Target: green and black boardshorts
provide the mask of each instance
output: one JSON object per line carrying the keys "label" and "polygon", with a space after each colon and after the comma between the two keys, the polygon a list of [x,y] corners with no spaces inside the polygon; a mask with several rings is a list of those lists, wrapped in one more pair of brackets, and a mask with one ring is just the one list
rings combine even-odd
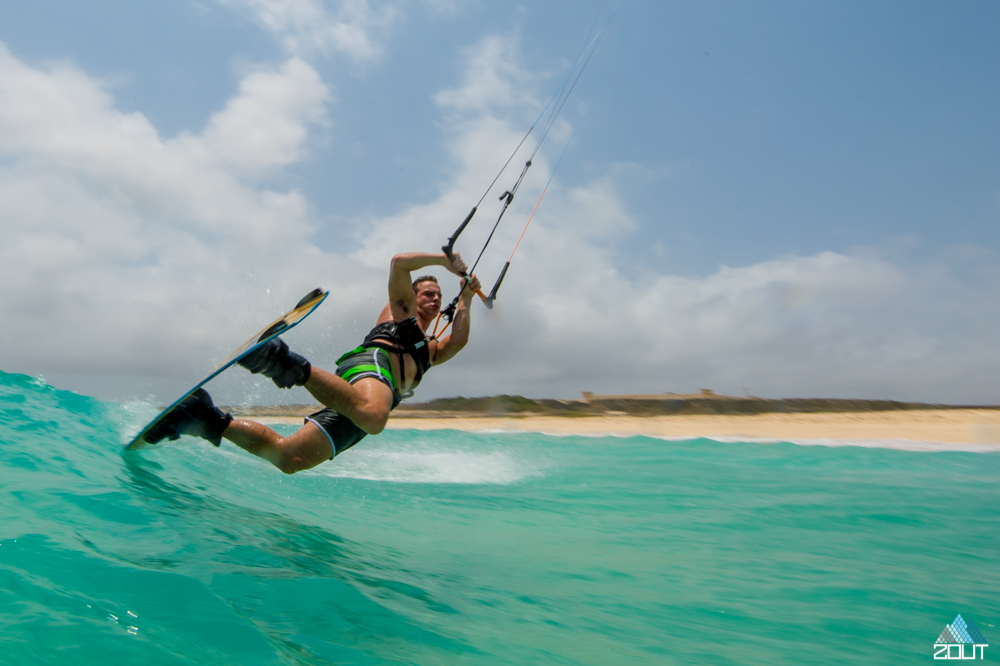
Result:
{"label": "green and black boardshorts", "polygon": [[[373,377],[382,382],[393,391],[393,409],[399,404],[400,398],[388,353],[379,348],[361,346],[339,357],[336,374],[352,384],[365,377]],[[335,456],[352,447],[364,438],[367,434],[345,416],[328,407],[306,417],[304,421],[314,423],[324,432],[330,441]]]}

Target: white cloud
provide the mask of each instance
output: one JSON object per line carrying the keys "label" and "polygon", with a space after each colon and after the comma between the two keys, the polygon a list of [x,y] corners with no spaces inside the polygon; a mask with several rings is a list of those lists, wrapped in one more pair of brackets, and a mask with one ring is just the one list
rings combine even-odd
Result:
{"label": "white cloud", "polygon": [[293,58],[277,71],[258,71],[249,75],[241,82],[239,95],[231,100],[224,109],[212,117],[203,136],[196,139],[203,142],[207,155],[249,175],[254,175],[299,161],[310,126],[326,122],[326,104],[330,95],[316,71],[298,58]]}
{"label": "white cloud", "polygon": [[[461,365],[442,369],[438,382],[459,384],[467,394],[528,393],[533,395],[571,397],[581,390],[610,393],[690,391],[700,388],[777,397],[820,396],[886,398],[940,401],[997,402],[993,378],[1000,365],[993,332],[1000,323],[1000,309],[991,295],[1000,284],[996,279],[973,290],[944,271],[909,269],[872,256],[848,256],[829,252],[807,257],[789,257],[740,268],[723,267],[707,277],[683,278],[650,271],[637,281],[624,277],[608,248],[581,236],[558,230],[552,222],[539,219],[531,243],[518,256],[503,286],[494,314],[477,310],[476,337]],[[562,216],[558,202],[552,201],[551,218]]]}
{"label": "white cloud", "polygon": [[458,88],[441,91],[434,96],[435,101],[443,108],[462,114],[476,113],[491,114],[517,106],[533,105],[535,101],[528,91],[537,78],[517,64],[517,41],[496,36],[491,36],[483,39],[473,47],[466,50],[463,56],[466,66],[462,82]]}
{"label": "white cloud", "polygon": [[[300,158],[310,127],[324,121],[329,92],[309,66],[294,58],[277,69],[252,72],[243,80],[239,92],[208,124],[203,134],[163,138],[143,115],[120,113],[106,87],[70,65],[58,64],[40,69],[27,66],[0,45],[0,98],[11,101],[0,108],[0,321],[17,323],[17,331],[0,350],[0,369],[38,374],[197,375],[241,340],[230,339],[287,309],[308,289],[350,276],[354,286],[339,290],[326,310],[354,307],[358,289],[372,290],[363,268],[322,253],[312,244],[309,205],[299,191],[271,191],[248,180]],[[372,274],[367,277],[381,284],[385,277]]]}
{"label": "white cloud", "polygon": [[[908,268],[869,252],[850,256],[829,252],[807,257],[787,257],[745,267],[722,267],[712,275],[690,279],[669,275],[669,268],[648,271],[637,281],[623,275],[615,241],[638,226],[619,195],[612,175],[573,188],[556,179],[520,246],[493,313],[476,306],[473,343],[459,359],[427,376],[424,395],[485,395],[505,392],[570,397],[582,390],[602,392],[666,392],[703,388],[771,396],[827,396],[997,402],[990,378],[1000,367],[991,331],[1000,323],[1000,310],[991,294],[1000,283],[995,271],[983,270],[989,281],[976,291],[956,278],[948,266]],[[394,215],[367,220],[356,261],[381,266],[393,252],[428,246],[427,238],[447,238],[521,136],[509,116],[523,100],[521,90],[530,78],[516,66],[513,43],[490,37],[466,56],[469,63],[461,86],[434,97],[449,118],[448,147],[455,167],[435,200],[406,207]],[[479,269],[487,289],[515,242],[552,168],[542,151]],[[491,194],[457,245],[472,260],[492,226],[499,205]],[[500,179],[498,192],[511,185],[521,164],[515,159],[513,172]]]}
{"label": "white cloud", "polygon": [[[524,136],[525,128],[515,125],[510,116],[526,107],[537,111],[541,106],[531,92],[538,78],[515,64],[516,41],[492,36],[485,38],[461,55],[467,67],[459,87],[438,92],[434,97],[446,117],[445,136],[449,169],[439,197],[433,201],[406,207],[400,214],[369,220],[358,236],[362,246],[352,257],[373,266],[384,266],[400,246],[418,247],[426,244],[428,237],[446,239],[452,234]],[[475,220],[462,237],[461,247],[479,250],[500,210],[499,194],[513,185],[533,147],[537,134],[533,134],[510,163],[513,174],[506,173],[480,207]],[[511,236],[515,229],[514,219],[523,220],[540,193],[549,166],[544,154],[540,152],[533,161],[530,179],[526,180],[505,217],[506,223],[498,231],[494,247],[512,247]],[[565,126],[557,123],[558,127],[551,135],[554,139],[566,135]],[[476,256],[466,249],[467,260]]]}
{"label": "white cloud", "polygon": [[276,36],[290,53],[299,55],[338,52],[360,61],[371,60],[382,53],[382,42],[400,16],[400,10],[396,3],[386,2],[379,7],[369,0],[340,0],[336,2],[325,2],[321,0],[218,0],[222,5],[250,14],[259,25]]}
{"label": "white cloud", "polygon": [[[349,258],[322,252],[313,245],[310,205],[299,191],[270,191],[260,180],[301,158],[313,127],[326,122],[331,92],[301,59],[247,74],[235,96],[197,133],[164,138],[143,115],[121,113],[106,87],[70,65],[30,68],[0,46],[0,315],[9,332],[0,348],[0,370],[80,378],[73,388],[94,387],[102,374],[117,375],[114,392],[163,389],[154,378],[174,376],[186,385],[260,325],[316,285],[335,287],[329,302],[289,342],[327,368],[366,331],[384,302],[386,262],[395,251],[433,250],[449,236],[521,137],[518,86],[504,86],[484,104],[468,73],[459,89],[439,95],[452,167],[434,200],[401,207],[394,215],[359,221],[362,249]],[[522,243],[493,313],[475,305],[472,344],[455,360],[429,374],[418,397],[507,393],[570,397],[580,392],[645,392],[707,388],[772,396],[837,396],[997,402],[992,379],[1000,368],[995,342],[1000,312],[994,296],[1000,280],[995,258],[968,249],[917,270],[869,253],[785,257],[700,277],[670,276],[670,268],[627,267],[615,243],[624,231],[642,229],[621,200],[613,171],[581,185],[554,181]],[[552,168],[541,152],[479,269],[489,288],[532,209]],[[502,81],[531,81],[514,63],[515,48],[488,38],[469,58],[471,73]],[[500,208],[494,192],[458,244],[473,259]],[[954,266],[977,263],[975,287],[957,278]],[[511,186],[520,166],[515,159],[514,172],[499,181],[498,190]],[[274,390],[260,390],[258,400],[274,401]],[[290,391],[280,398],[306,400]]]}

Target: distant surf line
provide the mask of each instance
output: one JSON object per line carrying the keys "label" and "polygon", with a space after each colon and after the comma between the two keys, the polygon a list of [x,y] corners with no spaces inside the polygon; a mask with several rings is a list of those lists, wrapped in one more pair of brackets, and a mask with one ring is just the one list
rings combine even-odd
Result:
{"label": "distant surf line", "polygon": [[621,432],[587,432],[589,433],[500,428],[484,428],[478,429],[456,428],[424,429],[416,428],[393,428],[401,432],[432,432],[436,430],[448,430],[483,435],[539,435],[562,438],[575,437],[592,439],[609,438],[620,439],[647,438],[670,442],[679,442],[703,440],[721,443],[789,444],[804,446],[879,448],[915,452],[955,452],[978,453],[1000,453],[1000,444],[987,442],[979,443],[954,443],[939,441],[914,440],[902,438],[883,439],[873,438],[805,438],[745,437],[726,435],[702,435],[682,436]]}

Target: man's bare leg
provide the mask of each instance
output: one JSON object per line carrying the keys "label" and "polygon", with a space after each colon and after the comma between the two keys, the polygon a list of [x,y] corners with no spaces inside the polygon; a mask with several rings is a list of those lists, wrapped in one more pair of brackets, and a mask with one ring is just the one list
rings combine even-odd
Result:
{"label": "man's bare leg", "polygon": [[260,373],[273,380],[279,388],[290,388],[294,386],[304,386],[320,403],[346,417],[367,434],[377,434],[382,431],[393,403],[393,390],[375,378],[362,378],[352,385],[335,374],[311,366],[307,359],[291,351],[281,338],[275,338],[242,358],[238,363],[253,373]]}
{"label": "man's bare leg", "polygon": [[345,416],[365,432],[372,435],[378,434],[383,430],[393,403],[393,391],[379,380],[371,377],[363,378],[351,384],[334,374],[313,366],[309,379],[304,386],[321,404]]}
{"label": "man's bare leg", "polygon": [[311,468],[332,458],[334,453],[328,438],[316,424],[308,422],[294,434],[284,437],[270,428],[256,422],[240,419],[234,419],[223,433],[224,437],[243,449],[270,462],[286,474],[290,474]]}
{"label": "man's bare leg", "polygon": [[[241,448],[270,462],[287,474],[311,468],[332,458],[334,453],[327,435],[314,423],[308,422],[294,434],[286,437],[257,422],[235,418],[221,435]],[[392,404],[392,390],[374,378],[363,378],[352,385],[336,375],[313,367],[310,380],[304,385],[318,401],[348,418],[368,434],[377,434],[383,430]]]}

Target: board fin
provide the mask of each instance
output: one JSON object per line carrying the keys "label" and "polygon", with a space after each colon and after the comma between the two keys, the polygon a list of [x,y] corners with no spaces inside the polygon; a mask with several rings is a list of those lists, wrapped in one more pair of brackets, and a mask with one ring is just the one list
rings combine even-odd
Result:
{"label": "board fin", "polygon": [[326,293],[321,288],[316,288],[303,297],[296,305],[295,310],[318,298]]}
{"label": "board fin", "polygon": [[283,320],[276,322],[271,326],[264,330],[258,337],[258,341],[263,341],[282,331],[288,327],[287,323]]}

